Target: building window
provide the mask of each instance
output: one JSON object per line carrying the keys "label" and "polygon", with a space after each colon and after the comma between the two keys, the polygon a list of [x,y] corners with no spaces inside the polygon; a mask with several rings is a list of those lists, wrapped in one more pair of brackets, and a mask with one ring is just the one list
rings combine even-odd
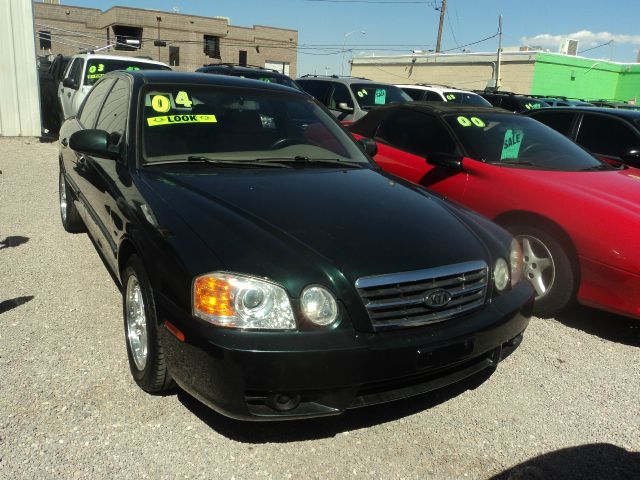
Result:
{"label": "building window", "polygon": [[240,66],[247,66],[247,51],[240,50],[239,53],[239,58],[238,62]]}
{"label": "building window", "polygon": [[179,66],[180,64],[180,51],[179,47],[173,46],[169,46],[169,65],[172,66]]}
{"label": "building window", "polygon": [[140,27],[135,27],[114,25],[112,27],[115,37],[115,50],[121,50],[130,51],[139,50],[142,45],[142,39],[143,29]]}
{"label": "building window", "polygon": [[206,55],[211,58],[219,59],[221,58],[220,53],[220,38],[215,36],[204,35],[204,41],[203,50]]}
{"label": "building window", "polygon": [[38,30],[40,50],[51,50],[52,47],[51,42],[51,33],[50,31],[46,31],[40,30],[39,32]]}

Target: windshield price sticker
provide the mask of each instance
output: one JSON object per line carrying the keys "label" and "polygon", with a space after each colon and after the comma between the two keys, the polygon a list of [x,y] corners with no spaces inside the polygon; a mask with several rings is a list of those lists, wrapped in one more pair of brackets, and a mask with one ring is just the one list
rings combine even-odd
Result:
{"label": "windshield price sticker", "polygon": [[501,156],[500,159],[503,160],[512,159],[517,160],[522,142],[524,138],[524,132],[519,129],[508,129],[505,133]]}
{"label": "windshield price sticker", "polygon": [[147,119],[147,122],[150,127],[163,125],[197,123],[217,123],[217,119],[215,115],[204,115],[177,115],[153,117]]}
{"label": "windshield price sticker", "polygon": [[130,66],[126,68],[126,71],[133,71],[140,70],[140,67]]}
{"label": "windshield price sticker", "polygon": [[156,95],[152,97],[151,104],[153,110],[160,113],[164,113],[168,112],[171,108],[171,103],[169,98],[163,95]]}
{"label": "windshield price sticker", "polygon": [[447,96],[446,94],[446,99],[450,101],[457,99],[455,98],[457,97],[453,94],[448,94]]}
{"label": "windshield price sticker", "polygon": [[541,104],[537,103],[528,103],[523,106],[528,110],[536,109],[540,109],[541,108]]}
{"label": "windshield price sticker", "polygon": [[362,98],[368,95],[368,91],[367,90],[363,88],[357,92],[358,97]]}
{"label": "windshield price sticker", "polygon": [[486,124],[483,120],[477,117],[471,117],[470,119],[464,116],[460,116],[456,118],[458,122],[461,126],[466,127],[473,125],[479,128],[483,128],[487,125]]}
{"label": "windshield price sticker", "polygon": [[191,108],[193,104],[193,103],[190,99],[188,94],[184,91],[179,91],[176,97],[175,98],[175,104],[180,105],[181,105],[186,108]]}
{"label": "windshield price sticker", "polygon": [[375,94],[375,104],[378,105],[384,105],[386,102],[386,93],[387,95],[386,89],[376,89]]}

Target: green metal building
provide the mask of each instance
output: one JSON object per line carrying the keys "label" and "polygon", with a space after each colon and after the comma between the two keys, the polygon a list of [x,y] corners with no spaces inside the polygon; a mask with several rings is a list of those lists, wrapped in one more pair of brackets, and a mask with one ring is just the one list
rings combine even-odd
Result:
{"label": "green metal building", "polygon": [[[507,51],[502,53],[500,69],[500,89],[517,93],[550,96],[560,96],[590,100],[640,101],[640,63],[621,63],[540,51]],[[355,57],[352,62],[352,75],[390,83],[401,84],[421,83],[447,85],[467,90],[482,89],[490,85],[497,68],[497,53],[461,53],[457,54],[422,54],[389,56]]]}

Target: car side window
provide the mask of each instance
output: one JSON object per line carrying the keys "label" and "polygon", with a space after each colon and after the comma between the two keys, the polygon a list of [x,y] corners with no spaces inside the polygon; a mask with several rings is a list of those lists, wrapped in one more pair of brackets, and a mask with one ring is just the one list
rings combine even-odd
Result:
{"label": "car side window", "polygon": [[422,100],[425,93],[425,91],[420,89],[410,88],[403,87],[402,90],[411,97],[414,101],[418,101]]}
{"label": "car side window", "polygon": [[331,86],[331,82],[323,81],[308,81],[302,80],[298,82],[304,91],[308,93],[322,103],[326,105],[327,97],[328,93]]}
{"label": "car side window", "polygon": [[545,111],[531,116],[536,120],[550,127],[568,137],[569,136],[573,120],[575,116],[575,113],[563,112]]}
{"label": "car side window", "polygon": [[111,134],[117,133],[121,135],[124,133],[127,121],[129,101],[129,86],[127,81],[119,78],[116,83],[109,93],[100,112],[96,126],[97,129],[106,131]]}
{"label": "car side window", "polygon": [[82,80],[82,72],[84,65],[84,60],[80,58],[78,58],[74,63],[73,69],[74,67],[74,69],[71,73],[71,75],[74,80],[76,85],[80,87]]}
{"label": "car side window", "polygon": [[453,154],[457,152],[456,145],[450,133],[436,117],[418,112],[403,110],[391,114],[381,122],[375,137],[398,149],[420,156],[427,156],[436,152]]}
{"label": "car side window", "polygon": [[437,92],[431,91],[426,91],[426,95],[425,96],[424,101],[444,101],[442,97]]}
{"label": "car side window", "polygon": [[99,83],[89,92],[80,112],[79,117],[80,122],[84,128],[92,128],[94,126],[104,99],[113,84],[113,79],[105,79]]}
{"label": "car side window", "polygon": [[330,109],[337,109],[338,103],[346,103],[349,107],[353,108],[353,102],[349,93],[348,89],[345,85],[338,83],[333,82],[333,90],[329,98],[327,106]]}
{"label": "car side window", "polygon": [[580,126],[577,138],[577,143],[591,151],[592,153],[620,157],[623,152],[632,148],[640,147],[640,136],[622,121],[615,118],[602,115],[585,114]]}

